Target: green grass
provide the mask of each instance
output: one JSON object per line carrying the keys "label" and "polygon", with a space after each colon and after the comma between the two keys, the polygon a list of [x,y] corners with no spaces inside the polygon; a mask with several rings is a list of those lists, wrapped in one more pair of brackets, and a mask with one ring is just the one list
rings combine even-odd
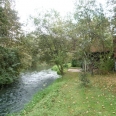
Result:
{"label": "green grass", "polygon": [[[68,71],[66,70],[71,67],[71,63],[68,63],[63,65],[64,71],[64,72]],[[55,71],[59,74],[60,74],[60,72],[57,66],[58,65],[54,65],[51,69]]]}
{"label": "green grass", "polygon": [[[62,77],[64,78],[59,79],[45,90],[36,94],[32,101],[31,101],[21,113],[12,115],[10,116],[115,116],[116,114],[116,96],[114,92],[115,91],[109,91],[111,88],[110,89],[108,88],[109,86],[113,88],[115,83],[113,84],[112,81],[112,79],[115,80],[116,75],[112,76],[113,75],[107,76],[99,76],[89,77],[89,78],[91,81],[91,86],[86,87],[82,86],[80,86],[79,76],[78,73],[74,73],[68,72]],[[110,84],[106,82],[111,82]]]}

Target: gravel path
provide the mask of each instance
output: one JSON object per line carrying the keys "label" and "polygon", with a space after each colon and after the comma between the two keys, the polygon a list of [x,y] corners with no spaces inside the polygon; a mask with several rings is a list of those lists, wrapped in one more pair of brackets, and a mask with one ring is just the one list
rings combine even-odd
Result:
{"label": "gravel path", "polygon": [[81,72],[83,70],[81,69],[77,69],[79,68],[75,69],[71,68],[73,69],[68,69],[69,72]]}

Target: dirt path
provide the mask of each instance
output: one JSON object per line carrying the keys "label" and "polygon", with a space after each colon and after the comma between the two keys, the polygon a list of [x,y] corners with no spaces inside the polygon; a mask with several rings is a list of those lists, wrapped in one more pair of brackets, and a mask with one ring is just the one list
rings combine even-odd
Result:
{"label": "dirt path", "polygon": [[75,68],[71,68],[67,70],[70,72],[81,72],[82,70],[83,69]]}

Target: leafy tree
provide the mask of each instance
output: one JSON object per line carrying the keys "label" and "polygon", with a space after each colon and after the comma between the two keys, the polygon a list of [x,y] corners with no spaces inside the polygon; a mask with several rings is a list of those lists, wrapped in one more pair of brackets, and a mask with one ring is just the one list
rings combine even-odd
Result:
{"label": "leafy tree", "polygon": [[46,61],[48,63],[56,64],[58,67],[61,75],[62,74],[64,73],[64,69],[63,65],[67,62],[68,48],[68,39],[66,39],[66,37],[64,27],[64,23],[62,19],[60,18],[59,14],[55,11],[50,11],[52,12],[45,13],[43,17],[41,18],[36,18],[34,19],[36,28],[37,29],[36,31],[39,41],[39,56],[41,60],[42,61]]}
{"label": "leafy tree", "polygon": [[109,12],[107,13],[111,15],[108,15],[109,18],[111,23],[111,27],[113,32],[113,34],[115,34],[116,28],[116,1],[114,0],[107,0],[108,10]]}
{"label": "leafy tree", "polygon": [[0,0],[0,39],[1,43],[0,44],[3,46],[10,46],[11,43],[11,46],[13,42],[17,42],[16,41],[19,37],[20,31],[21,33],[20,28],[21,24],[19,23],[19,19],[17,15],[17,12],[14,10],[13,5],[13,1],[11,0]]}
{"label": "leafy tree", "polygon": [[39,62],[38,58],[39,56],[38,52],[39,54],[39,49],[38,51],[39,47],[38,45],[39,39],[34,35],[37,35],[33,32],[30,32],[30,33],[25,36],[23,34],[20,39],[21,43],[20,41],[19,48],[18,47],[19,51],[19,52],[21,56],[21,61],[23,66],[22,67],[22,68],[28,70],[26,69],[30,69],[30,68],[34,70],[35,68],[36,70]]}
{"label": "leafy tree", "polygon": [[21,65],[19,55],[17,50],[15,50],[4,48],[0,46],[0,62],[1,60],[0,67],[0,86],[2,85],[9,84],[15,81],[18,77],[18,75],[20,72]]}
{"label": "leafy tree", "polygon": [[18,50],[16,47],[19,41],[20,25],[20,23],[18,21],[17,12],[14,10],[13,5],[14,4],[12,0],[0,0],[0,62],[1,60],[0,67],[0,85],[3,84],[8,84],[14,82],[14,81],[19,73],[20,72],[21,64],[19,55]]}
{"label": "leafy tree", "polygon": [[84,60],[91,63],[95,62],[94,59],[95,58],[90,57],[90,55],[93,51],[94,48],[96,50],[93,52],[106,52],[107,50],[107,49],[111,48],[112,44],[110,33],[109,31],[110,27],[108,19],[105,15],[103,9],[101,5],[98,6],[94,0],[89,0],[87,1],[81,1],[76,5],[76,9],[74,17],[75,17],[75,21],[77,22],[77,26],[76,24],[77,29],[76,29],[78,34],[79,42],[78,46],[81,48],[79,54],[81,51],[81,55]]}

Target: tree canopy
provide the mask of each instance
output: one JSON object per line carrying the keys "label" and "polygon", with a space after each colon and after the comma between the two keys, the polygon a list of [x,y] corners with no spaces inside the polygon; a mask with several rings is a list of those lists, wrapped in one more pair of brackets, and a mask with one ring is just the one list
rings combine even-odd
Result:
{"label": "tree canopy", "polygon": [[[0,0],[0,42],[1,50],[5,52],[0,53],[0,58],[2,62],[0,66],[1,66],[2,72],[0,71],[1,79],[5,80],[3,72],[9,72],[9,74],[19,74],[21,67],[23,71],[31,68],[36,70],[39,64],[45,62],[51,65],[57,65],[60,74],[64,74],[64,65],[72,60],[77,61],[81,64],[84,60],[90,65],[97,60],[94,56],[94,53],[100,53],[100,55],[96,62],[97,68],[101,68],[100,70],[104,68],[106,70],[112,70],[113,64],[113,43],[114,35],[116,35],[116,16],[115,1],[111,0],[109,1],[108,5],[113,7],[109,11],[112,15],[110,16],[105,13],[102,4],[97,4],[95,0],[83,0],[75,1],[75,11],[71,14],[64,18],[62,18],[58,12],[54,10],[51,10],[39,13],[35,16],[31,16],[31,20],[36,30],[27,34],[21,31],[21,25],[19,21],[18,15],[14,7],[14,0]],[[9,58],[14,59],[11,65]],[[2,82],[7,83],[7,82],[4,81]],[[15,73],[11,73],[14,71]],[[10,79],[13,80],[15,79]]]}
{"label": "tree canopy", "polygon": [[19,35],[21,31],[20,32],[21,26],[21,24],[19,22],[19,18],[18,18],[16,10],[13,8],[13,1],[11,0],[0,0],[0,42],[1,40],[0,44],[3,46],[8,46],[18,39],[19,37]]}

